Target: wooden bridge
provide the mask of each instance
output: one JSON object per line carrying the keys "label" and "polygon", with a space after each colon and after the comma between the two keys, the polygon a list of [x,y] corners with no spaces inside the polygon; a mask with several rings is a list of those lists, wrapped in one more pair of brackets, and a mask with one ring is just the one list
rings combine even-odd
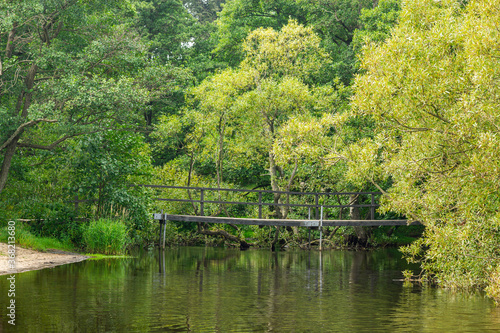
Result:
{"label": "wooden bridge", "polygon": [[[189,199],[184,199],[176,197],[157,197],[156,200],[169,202],[186,203],[191,205],[194,211],[194,215],[183,215],[160,212],[154,214],[154,219],[159,221],[163,228],[163,245],[164,243],[166,221],[175,221],[197,223],[217,223],[237,225],[251,225],[297,227],[320,228],[330,226],[395,226],[408,225],[408,221],[404,219],[395,219],[391,220],[377,219],[376,209],[379,205],[376,200],[381,196],[381,192],[300,192],[259,190],[212,188],[154,185],[140,185],[140,186],[157,189],[163,194],[165,190],[173,192],[173,196],[185,190]],[[243,217],[213,216],[222,213],[220,207],[229,205],[258,206],[258,218]],[[266,206],[272,209],[287,209],[288,215],[292,215],[296,218],[274,218],[269,214],[263,217],[263,210]],[[353,208],[365,213],[365,219],[350,220],[350,214],[345,214],[345,210],[349,210]],[[217,205],[219,209],[215,214],[206,216],[207,205]],[[222,200],[222,193],[233,195],[230,199]],[[336,215],[336,219],[330,218],[332,210]],[[254,200],[247,198],[252,193]],[[213,200],[214,196],[220,200]],[[331,203],[336,199],[337,203]],[[418,221],[411,224],[419,224]]]}

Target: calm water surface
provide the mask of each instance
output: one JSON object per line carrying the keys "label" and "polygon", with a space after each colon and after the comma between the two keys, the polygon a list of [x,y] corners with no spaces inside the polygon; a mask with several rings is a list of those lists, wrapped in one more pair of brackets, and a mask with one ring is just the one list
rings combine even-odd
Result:
{"label": "calm water surface", "polygon": [[0,294],[1,310],[0,331],[7,332],[263,332],[500,332],[500,310],[481,294],[465,294],[407,285],[393,280],[402,278],[401,270],[409,268],[396,250],[383,250],[366,252],[342,251],[308,252],[304,251],[272,253],[266,250],[241,251],[229,249],[183,247],[165,250],[164,256],[158,252],[145,252],[132,259],[112,259],[89,261],[42,270],[18,274],[16,280],[16,325],[15,330],[7,323],[6,312],[8,290],[6,276],[0,276]]}

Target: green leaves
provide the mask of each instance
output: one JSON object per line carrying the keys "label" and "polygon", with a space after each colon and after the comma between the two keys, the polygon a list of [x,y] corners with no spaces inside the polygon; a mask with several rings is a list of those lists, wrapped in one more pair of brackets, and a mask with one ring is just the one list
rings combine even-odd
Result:
{"label": "green leaves", "polygon": [[264,78],[269,77],[276,79],[285,76],[295,77],[309,82],[309,79],[318,73],[322,66],[327,65],[329,61],[328,55],[320,46],[320,40],[310,27],[305,28],[297,23],[297,21],[292,20],[278,32],[270,28],[266,29],[258,29],[249,34],[244,43],[243,48],[246,56],[241,65],[244,68],[251,68],[258,71],[259,75]]}
{"label": "green leaves", "polygon": [[[475,1],[461,7],[457,1],[408,1],[403,6],[398,25],[384,44],[366,47],[361,66],[367,73],[357,77],[353,104],[356,114],[369,117],[375,121],[377,136],[366,145],[371,153],[357,152],[350,173],[357,175],[367,175],[364,166],[376,152],[378,157],[369,168],[375,175],[392,177],[393,184],[384,200],[382,211],[392,210],[427,224],[427,232],[421,244],[427,251],[421,252],[413,248],[408,249],[408,254],[423,253],[423,267],[443,285],[462,288],[483,287],[497,280],[489,267],[500,252],[497,228],[497,213],[500,208],[500,184],[498,180],[499,140],[498,96],[500,92],[495,78],[500,74],[498,59],[500,34],[495,27],[500,19],[500,10],[490,1]],[[498,283],[490,292],[497,295]]]}
{"label": "green leaves", "polygon": [[[305,117],[318,116],[325,111],[330,111],[337,95],[343,93],[331,86],[314,87],[314,78],[323,67],[329,63],[329,57],[320,46],[320,39],[313,33],[312,29],[303,27],[294,20],[279,31],[271,29],[258,29],[250,33],[244,44],[246,55],[245,59],[237,69],[226,69],[206,79],[198,86],[192,89],[188,106],[181,117],[165,117],[157,128],[157,134],[163,141],[182,146],[194,160],[195,155],[205,163],[212,163],[216,168],[218,182],[222,181],[222,174],[235,175],[234,169],[244,170],[265,168],[267,163],[273,164],[273,146],[279,135],[279,131],[291,117]],[[184,136],[174,130],[175,126],[184,130],[191,126],[189,133]],[[184,140],[182,145],[176,138]]]}

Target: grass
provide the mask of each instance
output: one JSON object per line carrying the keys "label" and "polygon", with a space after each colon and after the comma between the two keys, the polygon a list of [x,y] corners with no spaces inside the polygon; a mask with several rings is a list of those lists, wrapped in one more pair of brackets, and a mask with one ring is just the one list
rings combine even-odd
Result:
{"label": "grass", "polygon": [[[18,223],[16,226],[16,245],[25,248],[31,249],[36,251],[45,252],[52,249],[78,253],[80,252],[69,242],[64,242],[54,238],[44,237],[40,237],[32,234],[28,229],[28,227]],[[98,260],[110,258],[131,258],[133,257],[122,255],[108,255],[92,253],[81,253],[80,254],[91,257],[92,260]],[[0,228],[0,242],[8,243],[9,234],[6,226],[2,228]],[[7,255],[5,254],[0,251],[0,255]]]}
{"label": "grass", "polygon": [[[31,233],[28,228],[22,224],[18,223],[15,230],[15,243],[22,247],[31,249],[43,252],[50,249],[54,249],[66,251],[75,251],[74,246],[68,241],[65,242],[54,238],[44,237],[39,237]],[[2,227],[4,228],[0,228],[0,242],[7,243],[9,235],[8,232],[7,227]]]}

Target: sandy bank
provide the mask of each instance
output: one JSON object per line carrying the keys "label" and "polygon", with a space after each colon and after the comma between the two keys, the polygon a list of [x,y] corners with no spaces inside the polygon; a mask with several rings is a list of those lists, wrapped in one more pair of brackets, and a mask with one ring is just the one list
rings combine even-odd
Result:
{"label": "sandy bank", "polygon": [[4,243],[0,243],[0,275],[3,275],[43,269],[71,263],[79,262],[89,258],[88,256],[56,250],[49,250],[46,252],[40,252],[22,248],[16,245],[16,265],[15,269],[10,269],[8,262],[8,245]]}

